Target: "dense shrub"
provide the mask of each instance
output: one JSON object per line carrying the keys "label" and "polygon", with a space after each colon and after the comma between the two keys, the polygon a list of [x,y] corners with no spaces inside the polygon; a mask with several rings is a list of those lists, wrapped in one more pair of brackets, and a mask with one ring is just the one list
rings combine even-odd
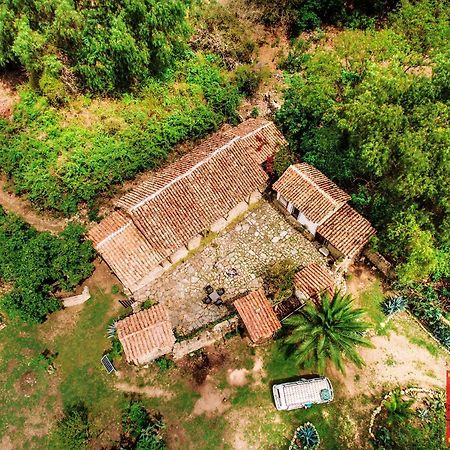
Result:
{"label": "dense shrub", "polygon": [[254,96],[265,76],[262,70],[257,68],[252,65],[240,65],[235,71],[235,81],[238,89],[240,93],[248,97]]}
{"label": "dense shrub", "polygon": [[217,3],[210,3],[206,5],[204,2],[200,2],[191,13],[191,17],[194,23],[195,32],[191,40],[191,44],[194,49],[213,53],[219,55],[226,67],[233,70],[238,64],[247,64],[252,62],[256,48],[256,44],[252,35],[251,24],[247,23],[243,18],[238,16],[241,11],[238,9],[232,9],[233,1],[225,5]]}
{"label": "dense shrub", "polygon": [[[288,68],[296,72],[289,79],[290,85],[285,94],[285,101],[277,116],[277,120],[292,148],[305,161],[317,167],[353,194],[356,206],[371,219],[378,231],[373,245],[397,263],[396,270],[399,279],[404,283],[427,278],[431,274],[450,275],[449,252],[450,244],[448,199],[450,195],[448,177],[450,170],[448,155],[449,140],[448,127],[449,104],[448,85],[450,81],[445,36],[448,32],[448,8],[431,0],[424,0],[412,6],[408,3],[397,13],[389,17],[388,27],[377,31],[344,31],[334,40],[333,49],[319,47],[302,57],[301,49]],[[412,11],[421,12],[420,27]]]}
{"label": "dense shrub", "polygon": [[59,289],[69,289],[77,285],[92,272],[93,267],[91,263],[94,253],[90,242],[83,239],[83,228],[75,223],[71,223],[57,237],[45,232],[41,233],[32,228],[20,219],[11,214],[7,215],[0,209],[0,278],[9,283],[13,283],[13,289],[1,299],[1,306],[12,316],[17,316],[24,320],[35,322],[42,321],[50,313],[60,308],[60,302],[50,294]]}
{"label": "dense shrub", "polygon": [[343,0],[282,0],[275,2],[271,0],[251,0],[262,8],[262,18],[268,25],[276,25],[282,23],[288,26],[292,35],[298,35],[301,31],[310,30],[317,28],[324,24],[329,24],[362,28],[366,28],[372,26],[374,22],[373,17],[381,17],[394,8],[397,4],[399,0],[379,0],[375,1],[365,0],[356,0],[351,2],[347,2]]}
{"label": "dense shrub", "polygon": [[295,274],[298,269],[298,265],[293,261],[289,259],[287,259],[276,262],[273,266],[268,269],[264,275],[265,289],[268,295],[273,295],[274,301],[279,302],[289,298],[293,295],[294,287],[293,282]]}
{"label": "dense shrub", "polygon": [[65,89],[74,90],[74,82],[84,89],[94,92],[114,94],[138,85],[156,73],[171,65],[180,51],[188,32],[185,16],[187,2],[183,0],[144,0],[131,2],[122,0],[94,2],[85,0],[74,2],[70,0],[31,1],[21,2],[6,0],[0,5],[0,68],[10,63],[20,63],[25,67],[34,85],[51,99],[58,102],[65,98]]}
{"label": "dense shrub", "polygon": [[374,444],[376,448],[382,448],[392,450],[415,449],[430,449],[443,450],[446,448],[445,441],[445,398],[444,393],[436,393],[418,402],[403,399],[399,391],[388,403],[384,405],[385,407],[378,416],[374,431],[375,437]]}
{"label": "dense shrub", "polygon": [[65,407],[64,418],[59,421],[52,437],[55,448],[79,450],[87,448],[90,437],[90,426],[87,407],[83,404],[76,404]]}
{"label": "dense shrub", "polygon": [[130,449],[143,450],[164,450],[166,446],[162,433],[164,426],[161,416],[150,416],[144,406],[138,401],[132,401],[124,413],[122,420],[122,433],[120,443],[118,447],[122,450]]}
{"label": "dense shrub", "polygon": [[91,100],[83,96],[71,102],[71,108],[57,109],[48,104],[46,99],[29,90],[21,91],[21,101],[15,109],[13,121],[0,121],[0,168],[13,180],[16,193],[25,194],[36,207],[57,210],[67,215],[76,213],[79,203],[85,202],[92,207],[97,195],[110,189],[112,185],[134,177],[140,171],[156,167],[165,159],[174,145],[188,139],[197,139],[214,130],[226,119],[234,120],[239,94],[227,75],[210,59],[194,57],[183,64],[165,81],[154,81],[148,84],[140,97],[127,96],[115,101]]}
{"label": "dense shrub", "polygon": [[450,326],[443,320],[445,316],[444,312],[440,306],[439,291],[431,286],[416,285],[411,288],[406,290],[405,293],[408,299],[408,306],[413,314],[424,324],[442,345],[449,349],[450,349]]}

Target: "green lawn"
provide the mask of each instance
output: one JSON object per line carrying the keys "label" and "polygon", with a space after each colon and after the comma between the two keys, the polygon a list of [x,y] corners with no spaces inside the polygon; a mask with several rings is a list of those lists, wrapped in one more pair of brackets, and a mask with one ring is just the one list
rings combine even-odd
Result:
{"label": "green lawn", "polygon": [[[0,401],[2,405],[2,413],[0,417],[0,437],[8,434],[17,447],[48,448],[52,446],[47,437],[48,433],[62,414],[63,406],[81,402],[85,403],[92,414],[95,432],[107,441],[109,435],[114,436],[113,429],[120,430],[120,411],[126,402],[126,398],[113,389],[113,376],[107,374],[100,363],[100,359],[109,344],[105,336],[106,326],[111,316],[111,298],[100,291],[93,292],[93,298],[86,303],[76,319],[74,327],[68,322],[66,329],[57,321],[66,319],[69,314],[77,317],[77,313],[68,310],[52,315],[44,325],[26,325],[22,323],[10,323],[0,334],[1,343],[0,356]],[[48,361],[40,354],[46,350],[56,355],[54,365],[57,371],[52,374],[47,373]],[[47,339],[46,335],[53,336],[54,328],[60,328],[56,337]],[[16,433],[9,433],[12,428]]]}
{"label": "green lawn", "polygon": [[[168,370],[161,370],[155,365],[138,371],[122,362],[116,364],[120,370],[120,382],[136,388],[155,387],[166,394],[159,397],[140,395],[141,400],[150,412],[161,412],[166,424],[166,436],[170,448],[205,450],[234,448],[237,439],[241,439],[256,447],[271,450],[286,450],[296,427],[308,421],[312,422],[318,430],[322,441],[322,449],[352,449],[355,433],[364,428],[373,398],[357,397],[349,400],[339,385],[335,385],[336,399],[330,404],[289,412],[277,412],[272,402],[271,387],[273,383],[291,379],[300,374],[291,355],[282,344],[282,338],[258,349],[250,347],[237,335],[214,350],[207,381],[227,400],[222,412],[197,415],[193,414],[195,405],[202,395],[194,379],[195,368],[185,361]],[[119,438],[121,426],[121,412],[131,397],[139,396],[115,390],[116,376],[107,374],[100,363],[100,358],[110,344],[105,335],[108,322],[122,312],[111,296],[95,290],[92,297],[80,310],[67,310],[53,314],[45,324],[36,327],[13,322],[0,332],[0,399],[2,406],[0,421],[0,435],[10,435],[14,448],[55,448],[47,436],[62,413],[63,406],[82,401],[88,407],[93,425],[95,447],[107,447]],[[386,329],[380,326],[386,319],[377,307],[383,297],[380,282],[374,281],[356,300],[357,304],[366,308],[369,316],[381,333]],[[230,370],[247,369],[246,384],[242,386],[231,386],[228,377]],[[40,355],[45,349],[56,355],[54,374],[47,374],[48,362]],[[257,372],[252,371],[254,364],[262,360],[263,369]]]}

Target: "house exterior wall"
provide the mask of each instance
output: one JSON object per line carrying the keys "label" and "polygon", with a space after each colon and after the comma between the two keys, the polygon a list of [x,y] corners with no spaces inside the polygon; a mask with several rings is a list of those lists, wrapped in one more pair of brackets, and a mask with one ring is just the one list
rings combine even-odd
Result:
{"label": "house exterior wall", "polygon": [[297,219],[298,222],[307,228],[310,233],[314,236],[315,236],[317,228],[319,224],[315,223],[311,221],[305,216],[303,215],[301,211],[300,211],[298,216]]}
{"label": "house exterior wall", "polygon": [[[294,218],[309,231],[313,237],[315,237],[316,231],[319,224],[311,221],[300,211],[298,215],[299,216]],[[294,208],[293,204],[285,199],[277,192],[277,200],[291,215]]]}

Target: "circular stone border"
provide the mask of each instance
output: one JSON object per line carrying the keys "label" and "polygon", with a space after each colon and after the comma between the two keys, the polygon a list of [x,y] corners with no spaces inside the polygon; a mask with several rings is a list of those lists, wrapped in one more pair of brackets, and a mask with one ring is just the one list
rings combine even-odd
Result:
{"label": "circular stone border", "polygon": [[[392,395],[398,388],[396,388],[385,394],[379,406],[373,410],[368,431],[371,438],[375,440],[375,436],[373,432],[373,426],[376,418],[381,411],[384,403],[388,399],[389,399]],[[419,388],[415,387],[403,389],[400,390],[401,395],[406,395],[423,393],[428,394],[428,397],[439,393],[439,391],[434,389]]]}

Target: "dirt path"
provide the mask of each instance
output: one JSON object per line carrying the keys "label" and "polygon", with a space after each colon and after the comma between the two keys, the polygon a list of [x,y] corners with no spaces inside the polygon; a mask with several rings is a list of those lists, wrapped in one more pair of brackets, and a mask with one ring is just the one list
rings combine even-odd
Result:
{"label": "dirt path", "polygon": [[9,193],[5,190],[6,184],[6,179],[4,176],[0,176],[0,205],[8,212],[12,212],[20,217],[39,231],[48,231],[53,233],[57,233],[63,230],[67,223],[67,219],[58,219],[48,218],[40,215],[35,212],[27,201],[14,195]]}
{"label": "dirt path", "polygon": [[356,397],[362,394],[369,394],[378,392],[383,385],[395,385],[406,386],[411,384],[426,388],[445,388],[445,371],[450,365],[450,361],[441,356],[437,357],[431,355],[429,351],[425,348],[411,343],[406,336],[391,331],[388,336],[375,336],[371,339],[376,348],[370,349],[364,348],[359,352],[366,364],[362,369],[350,365],[346,365],[346,372],[344,376],[332,367],[328,372],[329,376],[339,388],[340,392],[347,397]]}

